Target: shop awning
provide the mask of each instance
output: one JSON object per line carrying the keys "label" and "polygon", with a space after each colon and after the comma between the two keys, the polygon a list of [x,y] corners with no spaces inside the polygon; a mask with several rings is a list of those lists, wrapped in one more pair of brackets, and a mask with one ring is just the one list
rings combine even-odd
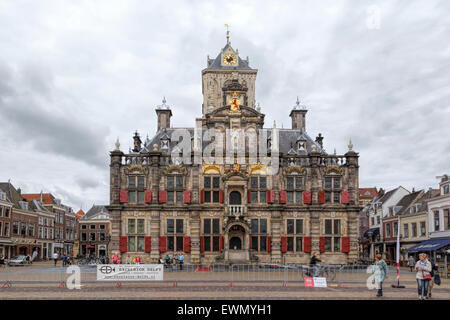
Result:
{"label": "shop awning", "polygon": [[443,247],[447,245],[450,245],[450,239],[431,239],[421,242],[421,243],[406,250],[408,252],[413,252],[430,251],[434,251]]}
{"label": "shop awning", "polygon": [[377,226],[376,228],[372,228],[368,230],[364,233],[364,237],[369,237],[374,235],[378,235],[379,233],[379,229]]}
{"label": "shop awning", "polygon": [[8,245],[12,246],[16,245],[15,243],[10,240],[0,240],[0,245]]}

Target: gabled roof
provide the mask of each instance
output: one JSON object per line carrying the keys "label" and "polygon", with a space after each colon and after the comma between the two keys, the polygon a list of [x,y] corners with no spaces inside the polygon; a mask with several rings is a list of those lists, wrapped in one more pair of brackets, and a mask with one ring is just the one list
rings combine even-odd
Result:
{"label": "gabled roof", "polygon": [[82,220],[89,219],[100,213],[103,213],[109,216],[109,212],[104,205],[93,205],[82,218]]}
{"label": "gabled roof", "polygon": [[400,211],[396,213],[398,214],[396,215],[402,215],[407,212],[407,210],[411,204],[415,202],[422,194],[423,196],[423,190],[418,191],[414,192],[404,196],[395,206],[401,207]]}
{"label": "gabled roof", "polygon": [[379,198],[377,202],[381,202],[383,204],[390,199],[390,197],[401,187],[398,187],[394,189],[385,193],[384,195]]}
{"label": "gabled roof", "polygon": [[378,196],[378,192],[376,188],[376,187],[372,188],[359,188],[359,194],[360,198],[374,198]]}
{"label": "gabled roof", "polygon": [[4,192],[6,193],[6,198],[7,198],[9,202],[13,203],[14,207],[20,209],[21,209],[20,205],[19,204],[20,201],[24,201],[24,199],[11,183],[5,182],[7,183],[0,183],[0,189]]}
{"label": "gabled roof", "polygon": [[[248,70],[252,70],[247,62],[248,61],[242,60],[237,54],[238,62],[238,66],[222,66],[221,59],[222,55],[221,51],[214,60],[210,60],[207,69],[218,69],[233,70],[244,69]],[[230,43],[227,43],[223,49],[221,50],[225,51],[229,49],[230,49],[234,52],[236,51],[232,48]]]}
{"label": "gabled roof", "polygon": [[[47,204],[55,204],[55,197],[50,193],[42,193],[42,203]],[[22,194],[22,197],[26,199],[27,201],[38,200],[36,201],[41,201],[41,193],[37,193],[31,194],[32,193],[28,194]]]}
{"label": "gabled roof", "polygon": [[76,216],[78,219],[82,218],[85,214],[85,213],[81,208],[76,214]]}

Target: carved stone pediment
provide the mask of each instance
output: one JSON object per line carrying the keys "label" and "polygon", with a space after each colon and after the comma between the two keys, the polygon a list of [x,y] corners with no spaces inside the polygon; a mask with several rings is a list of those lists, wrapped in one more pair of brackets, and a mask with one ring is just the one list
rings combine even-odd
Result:
{"label": "carved stone pediment", "polygon": [[145,174],[145,176],[148,172],[148,168],[145,167],[141,165],[130,165],[125,168],[125,173],[128,174]]}
{"label": "carved stone pediment", "polygon": [[180,165],[170,165],[164,170],[164,174],[167,175],[167,174],[176,173],[184,175],[188,174],[186,168]]}

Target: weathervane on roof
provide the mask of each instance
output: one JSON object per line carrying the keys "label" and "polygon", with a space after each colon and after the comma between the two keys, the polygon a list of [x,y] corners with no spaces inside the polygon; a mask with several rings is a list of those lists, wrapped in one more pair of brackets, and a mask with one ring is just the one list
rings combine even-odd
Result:
{"label": "weathervane on roof", "polygon": [[229,44],[229,39],[230,37],[229,32],[229,28],[228,30],[229,26],[228,24],[225,24],[225,26],[227,29],[226,40],[227,38],[227,44]]}

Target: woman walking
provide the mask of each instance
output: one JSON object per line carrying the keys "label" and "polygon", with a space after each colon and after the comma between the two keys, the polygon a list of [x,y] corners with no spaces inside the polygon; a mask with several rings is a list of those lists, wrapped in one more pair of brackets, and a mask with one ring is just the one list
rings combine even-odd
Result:
{"label": "woman walking", "polygon": [[383,296],[382,291],[382,284],[387,276],[388,276],[388,268],[386,262],[382,259],[382,255],[381,254],[377,254],[375,258],[375,262],[373,270],[374,275],[374,279],[377,284],[378,291],[377,292],[377,297],[379,297]]}
{"label": "woman walking", "polygon": [[430,262],[426,259],[426,254],[422,252],[419,256],[419,260],[417,262],[415,266],[416,271],[417,269],[416,277],[418,285],[418,292],[419,300],[429,299],[428,298],[428,294],[429,282],[431,279],[431,273],[432,267]]}

